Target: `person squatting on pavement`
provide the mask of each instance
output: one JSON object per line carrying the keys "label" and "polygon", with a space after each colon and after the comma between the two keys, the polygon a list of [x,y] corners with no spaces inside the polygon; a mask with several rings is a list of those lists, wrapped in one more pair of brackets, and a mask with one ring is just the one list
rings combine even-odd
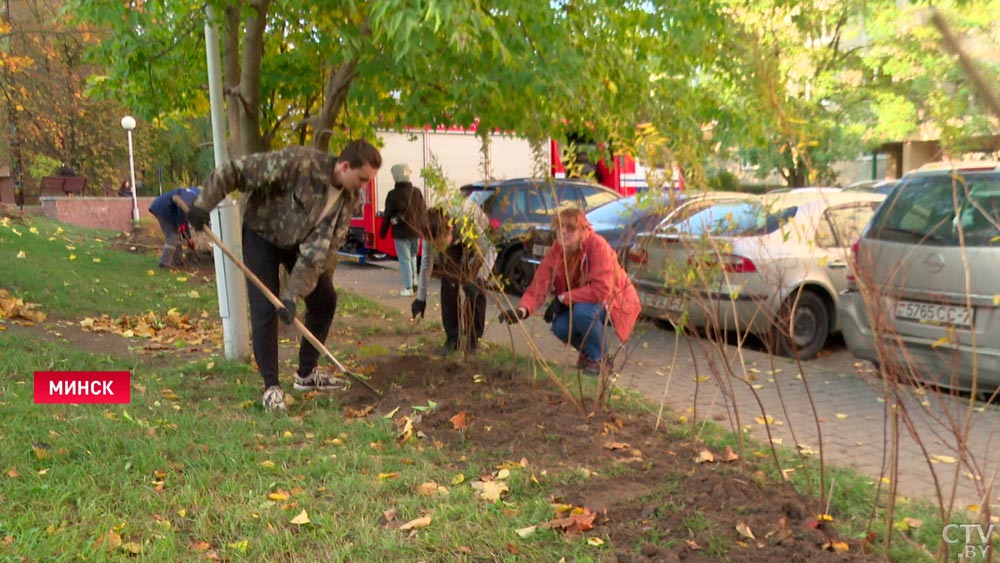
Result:
{"label": "person squatting on pavement", "polygon": [[544,313],[544,320],[550,323],[553,334],[563,342],[568,343],[579,351],[577,367],[590,375],[598,375],[608,368],[605,356],[610,347],[605,328],[609,319],[619,340],[624,344],[630,336],[641,309],[638,295],[627,274],[618,261],[616,253],[604,238],[595,234],[583,211],[575,208],[567,208],[560,211],[553,222],[553,230],[558,236],[552,247],[543,258],[517,307],[500,312],[499,321],[515,324],[529,316],[541,306],[550,293],[555,297]]}
{"label": "person squatting on pavement", "polygon": [[408,164],[396,164],[391,169],[395,187],[387,194],[379,236],[385,238],[391,226],[399,266],[402,278],[403,289],[400,293],[401,296],[412,296],[417,274],[417,257],[419,238],[426,212],[426,208],[422,192],[410,183],[411,170]]}
{"label": "person squatting on pavement", "polygon": [[164,236],[164,245],[158,264],[160,268],[172,268],[181,266],[183,262],[183,249],[180,244],[180,239],[184,238],[190,248],[194,251],[194,242],[190,235],[187,215],[177,203],[182,201],[185,207],[190,207],[200,193],[200,188],[179,188],[166,192],[154,199],[149,208],[149,212],[157,219]]}
{"label": "person squatting on pavement", "polygon": [[[365,140],[348,143],[339,157],[301,146],[294,146],[268,153],[250,155],[224,164],[209,175],[201,193],[188,213],[190,223],[197,230],[203,230],[209,219],[209,213],[226,195],[235,190],[246,194],[243,216],[243,254],[246,265],[285,306],[277,310],[255,286],[248,287],[254,355],[264,382],[263,405],[266,411],[285,409],[284,395],[278,376],[278,318],[289,325],[295,319],[297,298],[305,298],[305,327],[321,342],[325,342],[336,310],[337,296],[331,277],[337,263],[338,251],[347,234],[351,218],[358,205],[360,187],[374,178],[382,161],[377,149]],[[345,387],[343,380],[322,374],[316,370],[320,352],[302,337],[299,350],[299,365],[294,381],[295,390],[333,390]],[[286,285],[279,292],[279,265],[283,265],[289,273]]]}
{"label": "person squatting on pavement", "polygon": [[[489,219],[475,203],[466,198],[457,208],[446,211],[438,207],[428,210],[417,298],[410,304],[413,318],[425,315],[428,283],[432,272],[441,278],[441,311],[446,340],[440,352],[446,354],[461,348],[469,352],[475,352],[485,329],[486,301],[484,290],[496,259],[496,250],[488,235]],[[460,307],[459,294],[460,287],[466,297]]]}

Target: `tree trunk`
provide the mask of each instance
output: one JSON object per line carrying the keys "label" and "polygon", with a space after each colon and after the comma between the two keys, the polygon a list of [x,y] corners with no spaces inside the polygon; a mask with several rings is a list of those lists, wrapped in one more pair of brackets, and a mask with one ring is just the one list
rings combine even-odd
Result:
{"label": "tree trunk", "polygon": [[322,109],[315,122],[315,133],[313,137],[313,148],[328,151],[333,131],[334,121],[346,103],[346,99],[352,82],[356,75],[355,71],[358,61],[357,57],[353,57],[351,60],[343,62],[335,71],[330,72],[324,91],[324,100]]}
{"label": "tree trunk", "polygon": [[225,8],[225,20],[223,46],[223,89],[227,98],[226,109],[229,137],[226,141],[228,157],[234,159],[244,155],[239,152],[243,144],[242,140],[243,136],[240,126],[239,92],[240,68],[239,48],[240,42],[240,9],[238,5],[230,5]]}
{"label": "tree trunk", "polygon": [[[248,3],[249,10],[239,2],[227,6],[225,10],[226,29],[223,50],[224,81],[227,98],[227,115],[230,131],[229,151],[231,159],[267,150],[260,128],[260,72],[263,55],[263,37],[270,0],[255,0]],[[245,10],[247,14],[245,21],[241,21],[241,15]],[[241,49],[241,27],[243,32]]]}

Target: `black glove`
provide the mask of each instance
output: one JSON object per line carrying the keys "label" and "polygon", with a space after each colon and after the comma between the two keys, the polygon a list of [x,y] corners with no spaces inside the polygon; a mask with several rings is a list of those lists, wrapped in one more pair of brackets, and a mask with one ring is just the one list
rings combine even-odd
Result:
{"label": "black glove", "polygon": [[527,317],[527,312],[519,307],[511,309],[508,309],[501,312],[498,318],[499,322],[510,324],[516,324]]}
{"label": "black glove", "polygon": [[462,288],[466,296],[469,300],[473,300],[477,298],[482,292],[481,288],[476,283],[470,282],[462,284]]}
{"label": "black glove", "polygon": [[188,221],[196,231],[203,231],[210,221],[210,216],[208,212],[194,205],[191,205],[187,213]]}
{"label": "black glove", "polygon": [[294,301],[286,298],[281,300],[283,307],[277,309],[277,314],[282,321],[287,324],[292,324],[296,316],[296,305]]}
{"label": "black glove", "polygon": [[411,309],[412,319],[416,319],[418,315],[422,318],[424,318],[426,307],[426,301],[418,298],[414,300],[411,304]]}
{"label": "black glove", "polygon": [[568,306],[557,299],[553,299],[543,314],[543,320],[547,323],[552,323],[559,315],[568,310]]}

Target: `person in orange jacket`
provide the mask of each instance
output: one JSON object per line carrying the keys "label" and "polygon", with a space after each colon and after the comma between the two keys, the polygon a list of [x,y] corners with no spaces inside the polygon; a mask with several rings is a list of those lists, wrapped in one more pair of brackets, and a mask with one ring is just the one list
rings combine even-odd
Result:
{"label": "person in orange jacket", "polygon": [[609,349],[606,327],[609,321],[621,342],[626,342],[632,333],[641,309],[638,295],[627,274],[618,261],[616,253],[603,237],[595,234],[583,211],[574,207],[561,210],[553,222],[553,229],[559,236],[538,267],[529,286],[521,298],[518,307],[500,313],[500,322],[517,323],[541,307],[550,293],[556,298],[545,312],[545,320],[550,323],[555,336],[580,351],[577,366],[589,375],[599,375],[606,367],[606,353]]}

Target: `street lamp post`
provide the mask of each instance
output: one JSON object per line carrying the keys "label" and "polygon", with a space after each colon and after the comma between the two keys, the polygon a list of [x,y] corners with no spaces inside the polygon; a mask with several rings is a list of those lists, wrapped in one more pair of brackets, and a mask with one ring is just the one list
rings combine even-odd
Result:
{"label": "street lamp post", "polygon": [[133,146],[132,137],[132,131],[136,126],[136,120],[131,116],[126,116],[121,119],[121,126],[127,131],[129,158],[131,195],[133,204],[132,215],[133,221],[139,221],[139,214],[137,204],[136,186],[134,168]]}

